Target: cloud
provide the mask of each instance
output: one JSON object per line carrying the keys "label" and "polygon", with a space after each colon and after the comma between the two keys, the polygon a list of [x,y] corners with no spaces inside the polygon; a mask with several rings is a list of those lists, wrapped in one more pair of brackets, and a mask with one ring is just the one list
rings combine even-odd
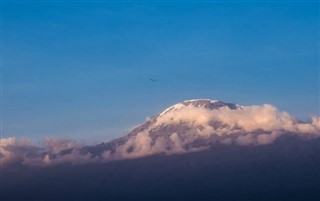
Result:
{"label": "cloud", "polygon": [[13,137],[8,137],[10,138],[1,138],[0,141],[0,165],[10,164],[15,162],[20,161],[26,156],[28,156],[38,152],[38,148],[34,146],[32,146],[30,141],[21,139],[19,140]]}
{"label": "cloud", "polygon": [[43,166],[54,165],[63,163],[67,163],[78,164],[92,162],[98,160],[89,153],[82,154],[80,150],[83,146],[82,144],[73,140],[67,139],[45,139],[43,142],[43,146],[34,146],[30,141],[26,140],[19,140],[13,137],[0,139],[1,166],[9,165],[14,163],[18,163],[30,166]]}
{"label": "cloud", "polygon": [[68,139],[64,139],[48,138],[43,142],[44,146],[45,149],[49,152],[53,154],[57,154],[64,150],[79,148],[79,147],[83,146],[82,144],[74,140]]}
{"label": "cloud", "polygon": [[311,123],[301,123],[286,112],[279,112],[274,106],[267,104],[260,106],[245,106],[240,109],[234,110],[227,107],[222,107],[216,110],[210,110],[205,108],[189,107],[184,107],[161,116],[157,120],[157,124],[158,126],[169,122],[177,124],[177,123],[186,122],[195,126],[210,126],[210,123],[214,121],[224,124],[230,130],[241,129],[247,132],[252,132],[259,129],[267,131],[282,130],[293,132],[312,133],[316,135],[320,135],[320,117],[313,117]]}
{"label": "cloud", "polygon": [[[207,109],[203,107],[190,107],[180,104],[175,110],[161,113],[149,127],[139,133],[117,148],[114,155],[121,158],[132,158],[162,153],[169,154],[176,154],[200,150],[208,148],[208,144],[200,142],[217,137],[216,141],[225,144],[252,145],[260,145],[271,144],[281,136],[285,134],[289,134],[296,135],[303,138],[313,138],[320,137],[320,121],[318,117],[313,117],[311,122],[307,123],[303,123],[299,121],[286,112],[279,112],[275,106],[267,104],[260,106],[243,106],[239,109],[234,110],[228,107],[224,107],[214,110]],[[161,136],[156,133],[163,133],[164,130],[166,137]],[[190,144],[195,144],[199,142],[199,146],[190,146]]]}
{"label": "cloud", "polygon": [[275,131],[270,134],[261,134],[256,137],[257,143],[262,145],[269,144],[273,143],[276,139],[282,135],[282,133],[278,131]]}
{"label": "cloud", "polygon": [[135,128],[140,131],[120,139],[121,143],[107,143],[111,148],[105,148],[104,151],[98,152],[84,151],[86,146],[83,144],[70,139],[45,139],[41,146],[34,146],[29,140],[19,140],[13,137],[5,138],[1,139],[0,153],[1,159],[1,165],[6,165],[14,163],[18,163],[30,166],[47,166],[65,163],[77,164],[142,157],[157,154],[179,154],[207,149],[216,143],[221,143],[226,145],[230,145],[234,144],[243,146],[250,145],[264,145],[274,143],[281,135],[293,135],[301,138],[308,139],[316,138],[320,137],[320,117],[313,117],[311,122],[306,123],[298,120],[286,112],[282,112],[273,106],[268,104],[258,106],[244,106],[235,110],[228,107],[222,107],[212,110],[201,107],[190,107],[181,105],[172,111],[165,112],[158,116],[147,120],[147,124],[142,124],[141,127]]}

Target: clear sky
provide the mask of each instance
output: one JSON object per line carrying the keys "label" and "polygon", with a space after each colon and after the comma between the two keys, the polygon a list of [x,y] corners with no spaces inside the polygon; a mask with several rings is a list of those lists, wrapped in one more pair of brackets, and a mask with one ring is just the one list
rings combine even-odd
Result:
{"label": "clear sky", "polygon": [[[154,115],[173,104],[186,99],[201,98],[209,98],[246,105],[269,103],[304,120],[314,115],[319,115],[319,25],[319,3],[311,2],[286,3],[248,2],[167,2],[65,2],[20,2],[8,1],[2,3],[2,14],[3,114],[3,137],[11,136],[24,137],[40,140],[46,137],[64,137],[96,142],[124,135],[134,126],[145,121],[146,117]],[[154,83],[150,78],[157,79]]]}

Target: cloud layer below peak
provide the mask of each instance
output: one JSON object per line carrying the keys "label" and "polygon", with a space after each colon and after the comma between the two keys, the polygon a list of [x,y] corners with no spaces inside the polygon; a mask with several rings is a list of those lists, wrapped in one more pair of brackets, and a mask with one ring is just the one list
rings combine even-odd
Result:
{"label": "cloud layer below peak", "polygon": [[104,151],[97,153],[86,151],[88,146],[73,140],[67,139],[45,139],[41,146],[35,146],[28,140],[23,140],[12,137],[0,139],[0,148],[1,166],[6,166],[12,164],[19,164],[31,166],[46,166],[64,163],[80,164],[84,163],[99,162],[129,158],[134,158],[157,154],[178,154],[207,149],[212,142],[229,145],[233,144],[238,145],[263,145],[272,143],[283,135],[293,135],[305,139],[312,139],[320,137],[320,117],[313,117],[310,122],[304,123],[296,119],[286,112],[281,112],[271,105],[266,104],[259,106],[245,106],[238,109],[231,109],[227,107],[223,107],[211,110],[203,107],[182,107],[176,110],[155,117],[149,120],[146,124],[142,124],[139,131],[120,139],[121,143],[108,143]]}

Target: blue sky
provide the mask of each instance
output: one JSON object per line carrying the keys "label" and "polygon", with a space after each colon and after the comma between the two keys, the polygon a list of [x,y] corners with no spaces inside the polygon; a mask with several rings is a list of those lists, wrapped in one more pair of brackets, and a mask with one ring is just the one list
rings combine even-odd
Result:
{"label": "blue sky", "polygon": [[[246,105],[269,103],[304,120],[314,115],[319,115],[319,3],[311,2],[290,3],[228,2],[119,2],[20,2],[8,1],[2,3],[3,108],[3,136],[27,137],[38,141],[46,137],[67,137],[93,142],[110,139],[126,134],[130,128],[144,121],[146,117],[154,115],[171,105],[186,99],[201,98],[209,98]],[[159,79],[151,83],[150,78]]]}

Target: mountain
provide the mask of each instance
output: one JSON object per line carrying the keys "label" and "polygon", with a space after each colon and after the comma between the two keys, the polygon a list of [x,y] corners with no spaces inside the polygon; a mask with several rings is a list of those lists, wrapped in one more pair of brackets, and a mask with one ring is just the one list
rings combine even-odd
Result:
{"label": "mountain", "polygon": [[92,146],[87,146],[73,140],[63,139],[48,139],[44,141],[42,147],[36,146],[24,140],[18,140],[13,137],[0,139],[1,163],[5,165],[12,164],[21,164],[29,166],[47,166],[65,163],[79,164],[138,158],[155,155],[167,155],[182,154],[207,150],[213,147],[220,145],[260,146],[275,143],[281,136],[294,136],[306,140],[316,139],[320,137],[320,117],[315,117],[309,122],[303,122],[298,120],[286,112],[282,112],[273,106],[268,104],[261,105],[241,106],[237,104],[207,99],[196,99],[180,102],[166,109],[135,128],[126,136],[104,143],[99,144]]}
{"label": "mountain", "polygon": [[[104,152],[108,152],[115,155],[119,154],[119,147],[122,152],[128,152],[125,154],[122,153],[121,157],[130,157],[131,152],[133,157],[155,154],[178,153],[197,150],[199,148],[205,148],[218,139],[218,135],[211,133],[211,136],[200,136],[204,128],[202,125],[198,125],[194,123],[199,116],[195,115],[190,119],[174,121],[173,117],[177,117],[187,109],[199,110],[201,113],[207,111],[218,110],[222,108],[233,110],[241,110],[243,107],[239,105],[231,103],[226,103],[217,100],[203,99],[195,99],[191,100],[187,100],[169,107],[159,114],[149,119],[149,120],[133,129],[128,135],[111,141],[107,143],[103,143],[92,147],[86,147],[81,151],[84,153],[88,152],[97,155],[101,154]],[[137,144],[141,144],[139,140],[143,140],[151,146],[157,147],[157,149],[149,149],[144,151],[150,151],[146,154],[145,152],[136,154],[137,148]],[[224,125],[217,121],[212,121],[208,124],[213,127],[218,127],[222,128]]]}
{"label": "mountain", "polygon": [[70,140],[46,140],[43,147],[37,147],[23,141],[18,141],[13,138],[3,139],[0,146],[1,160],[11,164],[2,169],[1,184],[1,199],[7,201],[33,200],[52,201],[86,200],[139,201],[146,200],[171,201],[189,200],[210,201],[214,200],[225,201],[237,200],[241,201],[256,200],[286,200],[290,201],[297,200],[313,201],[320,200],[320,176],[319,172],[320,162],[320,119],[315,117],[309,122],[301,122],[285,112],[281,112],[271,105],[263,105],[241,106],[236,104],[206,99],[186,100],[172,106],[138,126],[127,135],[109,142],[91,146],[84,146],[80,143]]}
{"label": "mountain", "polygon": [[297,135],[303,138],[312,138],[320,136],[320,122],[318,118],[314,118],[311,123],[304,123],[296,119],[285,112],[279,112],[276,108],[271,105],[266,104],[261,106],[242,106],[237,104],[207,99],[194,99],[184,101],[176,104],[166,109],[158,115],[154,116],[144,123],[138,126],[125,136],[114,140],[91,147],[85,147],[81,150],[83,154],[89,153],[95,156],[101,156],[107,160],[131,158],[144,157],[150,155],[163,154],[167,155],[184,153],[204,150],[217,144],[263,145],[272,143],[284,134],[288,135]]}

